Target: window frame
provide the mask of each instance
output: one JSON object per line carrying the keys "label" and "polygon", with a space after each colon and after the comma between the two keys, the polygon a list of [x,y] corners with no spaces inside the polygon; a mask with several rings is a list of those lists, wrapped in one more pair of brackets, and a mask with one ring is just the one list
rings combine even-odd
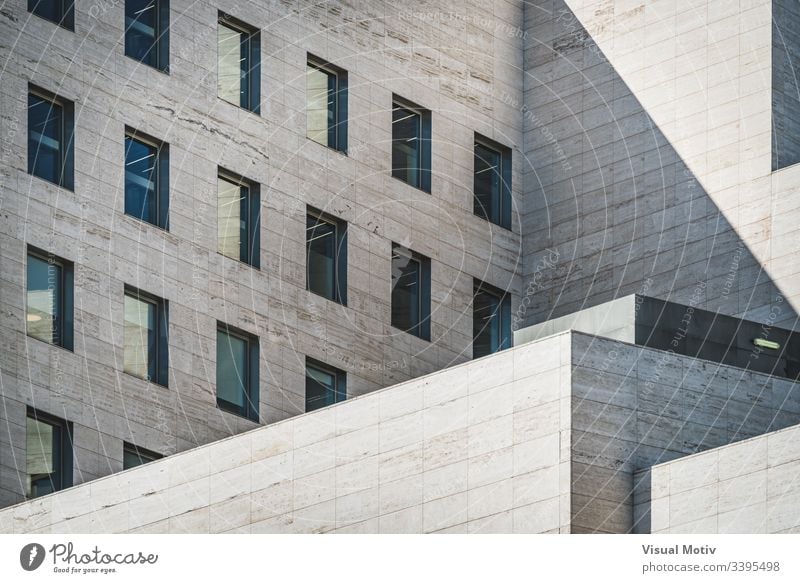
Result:
{"label": "window frame", "polygon": [[28,324],[27,320],[28,312],[27,297],[29,281],[28,271],[30,267],[30,257],[34,257],[49,264],[56,264],[62,269],[59,283],[61,291],[57,300],[59,310],[62,316],[57,329],[53,331],[54,336],[60,338],[59,343],[54,340],[48,343],[70,351],[74,351],[74,263],[36,247],[27,245],[25,278],[26,296],[25,310],[26,314],[26,337],[45,342],[39,338],[30,335],[28,331]]}
{"label": "window frame", "polygon": [[[314,294],[347,307],[347,259],[348,253],[347,242],[348,222],[307,205],[306,220],[306,290]],[[309,231],[308,222],[311,217],[317,219],[317,224],[324,223],[334,226],[335,238],[335,250],[333,260],[334,265],[333,270],[333,298],[312,289],[309,269],[310,265],[310,254],[309,243],[314,239],[309,239]]]}
{"label": "window frame", "polygon": [[[429,194],[431,193],[431,176],[432,116],[431,111],[405,99],[393,93],[392,98],[392,141],[392,165],[392,177]],[[417,139],[419,143],[419,156],[416,183],[408,182],[403,176],[399,176],[395,168],[395,142],[399,141],[395,136],[395,127],[394,114],[397,109],[407,110],[419,116],[419,129]]]}
{"label": "window frame", "polygon": [[[473,279],[473,298],[472,302],[473,310],[473,338],[472,342],[473,354],[473,359],[485,356],[508,349],[512,346],[511,318],[511,294],[474,277]],[[475,311],[476,299],[479,293],[493,296],[497,301],[498,307],[495,312],[499,317],[499,327],[498,332],[499,338],[499,342],[498,346],[494,347],[486,354],[475,355],[475,342],[477,338],[475,333],[476,325],[476,315]],[[487,328],[485,324],[480,330],[483,331]]]}
{"label": "window frame", "polygon": [[[238,260],[220,251],[219,230],[219,180],[225,181],[240,188],[240,195],[242,188],[247,188],[247,197],[245,218],[246,226],[246,243],[243,247],[241,240],[238,261],[260,270],[260,214],[261,210],[260,185],[256,182],[250,180],[218,166],[217,179],[217,251],[222,255],[231,259]],[[242,210],[240,205],[239,221],[242,220]]]}
{"label": "window frame", "polygon": [[[305,391],[305,413],[318,410],[347,400],[347,374],[344,370],[334,367],[312,357],[306,356],[305,369],[305,378],[306,382]],[[335,386],[333,393],[334,399],[332,403],[325,404],[309,409],[309,393],[308,395],[309,368],[317,369],[318,371],[334,376]]]}
{"label": "window frame", "polygon": [[[215,390],[217,407],[221,410],[259,423],[259,412],[260,390],[259,377],[260,355],[259,338],[255,335],[229,325],[218,320],[216,343],[217,353]],[[247,358],[244,403],[241,407],[224,399],[219,396],[219,362],[220,338],[221,334],[234,337],[244,341],[246,345],[245,354]]]}
{"label": "window frame", "polygon": [[[74,103],[54,93],[35,85],[28,83],[27,140],[27,164],[28,174],[67,190],[74,191]],[[36,173],[35,163],[38,157],[38,148],[35,156],[31,149],[31,124],[30,101],[31,95],[50,104],[50,108],[57,107],[61,109],[61,120],[59,128],[59,143],[58,176],[55,181]]]}
{"label": "window frame", "polygon": [[59,15],[58,20],[53,20],[35,10],[41,4],[46,0],[28,0],[27,5],[27,12],[45,20],[53,23],[74,33],[74,0],[54,0],[56,11]]}
{"label": "window frame", "polygon": [[148,377],[142,377],[126,370],[124,359],[124,330],[123,334],[123,372],[130,376],[168,388],[169,366],[169,339],[168,335],[169,317],[169,304],[167,300],[126,284],[124,288],[123,301],[123,331],[125,326],[124,311],[124,297],[126,296],[155,306],[155,361],[153,365],[155,372],[155,379],[150,376],[151,364],[148,360]]}
{"label": "window frame", "polygon": [[[391,326],[415,336],[423,340],[430,341],[431,337],[431,262],[429,258],[400,244],[392,242],[391,271]],[[418,263],[419,288],[417,302],[419,321],[410,328],[404,330],[395,319],[395,289],[394,260],[399,257],[398,250],[403,250],[402,253],[407,254],[410,260]]]}
{"label": "window frame", "polygon": [[129,52],[128,41],[128,32],[131,27],[127,26],[128,0],[125,0],[123,7],[123,25],[124,29],[123,38],[123,51],[125,56],[156,70],[169,75],[169,43],[170,21],[170,7],[169,0],[153,0],[156,10],[157,15],[155,19],[154,36],[153,45],[156,51],[155,60],[155,64],[149,63],[134,55]]}
{"label": "window frame", "polygon": [[234,103],[220,96],[219,91],[220,60],[219,45],[217,41],[217,96],[220,100],[250,112],[260,115],[260,79],[261,51],[260,30],[222,11],[218,11],[217,27],[219,35],[219,27],[223,26],[242,35],[239,42],[240,56],[242,52],[242,44],[246,43],[247,64],[246,77],[247,92],[243,95],[241,89],[241,67],[240,70],[240,98],[238,103]]}
{"label": "window frame", "polygon": [[27,470],[28,453],[27,444],[27,418],[59,428],[61,432],[58,447],[59,452],[58,477],[58,487],[54,484],[53,491],[35,496],[31,496],[30,489],[25,492],[25,499],[30,500],[66,489],[73,485],[74,478],[73,474],[74,468],[74,450],[73,423],[30,406],[26,406],[26,467],[25,472],[26,480],[31,480]]}
{"label": "window frame", "polygon": [[[473,148],[473,211],[474,215],[508,230],[512,230],[512,191],[511,184],[512,174],[511,170],[512,152],[510,148],[475,132]],[[477,176],[475,160],[478,156],[477,151],[478,146],[495,152],[499,157],[499,173],[500,182],[498,206],[498,216],[494,217],[479,203],[476,186]]]}
{"label": "window frame", "polygon": [[[328,126],[327,147],[347,155],[348,141],[348,75],[346,70],[336,66],[309,53],[307,54],[306,75],[310,69],[315,69],[335,78],[335,89],[333,93],[334,104],[333,108],[334,120],[333,127]],[[308,127],[308,87],[306,83],[306,137],[313,142],[323,145],[318,141],[310,137]],[[330,90],[328,94],[330,100]]]}
{"label": "window frame", "polygon": [[[131,442],[123,441],[123,471],[144,465],[163,458],[164,455],[154,451],[139,447],[132,443]],[[125,453],[130,453],[138,457],[141,463],[133,466],[125,466]]]}
{"label": "window frame", "polygon": [[[169,232],[169,144],[154,137],[125,125],[124,142],[124,170],[123,179],[124,183],[123,210],[124,214],[145,223]],[[135,214],[130,213],[127,209],[128,195],[127,183],[128,149],[127,143],[129,139],[150,148],[154,148],[156,158],[154,170],[155,198],[156,220],[153,222]]]}

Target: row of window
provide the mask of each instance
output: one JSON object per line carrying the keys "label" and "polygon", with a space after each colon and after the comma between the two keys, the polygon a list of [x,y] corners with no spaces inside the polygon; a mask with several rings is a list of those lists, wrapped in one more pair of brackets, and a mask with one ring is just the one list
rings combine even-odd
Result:
{"label": "row of window", "polygon": [[[29,98],[29,144],[29,172],[67,188],[73,188],[72,134],[73,130],[73,104],[36,88]],[[260,112],[260,34],[258,30],[220,11],[218,26],[218,97],[255,113]],[[347,71],[310,55],[307,61],[306,86],[307,137],[323,145],[347,153]],[[392,176],[427,192],[431,192],[431,111],[395,95],[392,104]],[[507,229],[511,228],[511,149],[476,134],[474,148],[474,214]],[[167,0],[125,0],[125,55],[166,72],[168,68],[169,38],[169,8]],[[139,211],[129,213],[167,229],[168,182],[165,162],[150,165],[149,160],[161,151],[166,157],[166,144],[145,137],[141,140],[131,137],[138,144],[132,149],[141,155],[133,172],[138,178],[139,199],[131,193],[130,207]],[[29,11],[72,29],[72,4],[67,0],[29,0]],[[126,213],[129,207],[126,172]]]}
{"label": "row of window", "polygon": [[[72,350],[73,346],[73,263],[29,246],[27,257],[26,327],[28,336]],[[168,301],[126,285],[124,301],[124,371],[167,386],[168,372],[167,325],[168,321]],[[431,279],[429,258],[393,243],[391,262],[391,322],[394,327],[424,339],[430,340]],[[346,305],[346,244],[347,224],[310,208],[307,217],[307,290]],[[473,357],[480,357],[508,347],[510,343],[510,298],[507,294],[475,278],[473,302]],[[238,341],[226,340],[230,346],[236,345],[237,362],[242,365],[249,357],[253,363],[258,361],[257,340],[242,332],[229,333],[225,333],[257,347],[255,353]],[[252,384],[257,385],[257,368],[238,366],[236,370],[254,370]],[[242,415],[251,416],[246,410],[241,409]]]}
{"label": "row of window", "polygon": [[[32,408],[28,408],[26,426],[26,498],[34,498],[72,486],[73,476],[73,423]],[[218,402],[222,408],[238,413],[255,409],[248,395],[244,400],[247,382],[257,381],[258,359],[258,344],[253,345],[247,335],[221,328],[218,332],[218,355],[224,355],[218,363],[218,384],[221,375],[231,379],[218,389]],[[306,364],[306,410],[311,411],[346,399],[345,373],[307,357]],[[123,469],[129,469],[162,458],[160,454],[124,441],[123,446]],[[126,295],[126,318],[128,314],[128,304]],[[126,339],[129,332],[126,319]]]}

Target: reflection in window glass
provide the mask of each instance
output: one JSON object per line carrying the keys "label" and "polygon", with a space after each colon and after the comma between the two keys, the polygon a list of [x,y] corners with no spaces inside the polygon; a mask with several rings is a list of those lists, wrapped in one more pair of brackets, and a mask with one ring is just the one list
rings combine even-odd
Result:
{"label": "reflection in window glass", "polygon": [[27,498],[33,498],[54,492],[63,488],[62,471],[62,427],[29,416],[27,417],[26,432],[26,470],[28,479],[27,484]]}
{"label": "reflection in window glass", "polygon": [[418,327],[420,323],[421,305],[421,263],[410,252],[399,246],[393,250],[392,263],[392,326],[419,336]]}
{"label": "reflection in window glass", "polygon": [[157,184],[158,180],[158,148],[140,141],[129,136],[125,137],[125,213],[155,225],[159,225]]}
{"label": "reflection in window glass", "polygon": [[248,380],[250,367],[248,360],[248,342],[244,338],[218,330],[217,337],[217,398],[235,411],[243,414],[247,410],[248,390]]}
{"label": "reflection in window glass", "polygon": [[150,380],[156,380],[157,351],[157,332],[156,328],[157,306],[152,302],[126,294],[124,300],[124,371],[135,376]]}
{"label": "reflection in window glass", "polygon": [[310,214],[307,217],[307,259],[308,271],[307,278],[309,290],[332,300],[336,300],[336,267],[335,262],[337,242],[337,232],[336,225]]}
{"label": "reflection in window glass", "polygon": [[63,109],[59,104],[30,93],[28,97],[28,142],[29,172],[38,177],[56,184],[61,184],[62,177],[63,149]]}
{"label": "reflection in window glass", "polygon": [[393,176],[402,180],[413,186],[420,187],[420,173],[421,127],[421,115],[415,112],[400,106],[395,106],[393,110],[393,125],[392,160]]}
{"label": "reflection in window glass", "polygon": [[306,412],[312,411],[335,403],[346,399],[346,395],[344,385],[344,373],[335,369],[331,369],[307,361],[306,372]]}
{"label": "reflection in window glass", "polygon": [[125,0],[125,54],[154,68],[159,68],[158,42],[160,32],[158,28],[159,18],[159,10],[157,0]]}
{"label": "reflection in window glass", "polygon": [[218,93],[219,97],[238,106],[242,104],[247,87],[246,76],[249,69],[248,60],[248,53],[243,46],[246,42],[244,38],[246,34],[220,23],[218,27]]}
{"label": "reflection in window glass", "polygon": [[62,318],[61,312],[62,276],[62,266],[49,262],[35,255],[29,255],[27,270],[27,310],[26,315],[27,335],[49,343],[61,344],[60,334]]}
{"label": "reflection in window glass", "polygon": [[[247,246],[247,218],[248,214],[246,206],[247,188],[220,177],[218,181],[218,248],[219,252],[229,257],[240,260],[243,254],[242,246]],[[241,212],[244,205],[246,212]],[[245,258],[248,252],[244,249]]]}

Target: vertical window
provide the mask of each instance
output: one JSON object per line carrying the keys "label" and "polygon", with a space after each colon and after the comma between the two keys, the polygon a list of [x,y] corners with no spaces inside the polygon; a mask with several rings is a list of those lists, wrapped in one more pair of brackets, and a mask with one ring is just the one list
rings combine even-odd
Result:
{"label": "vertical window", "polygon": [[26,328],[28,336],[72,350],[73,346],[73,264],[48,253],[29,248],[27,258]]}
{"label": "vertical window", "polygon": [[166,301],[132,288],[126,288],[124,299],[124,346],[123,363],[125,372],[134,376],[166,386],[168,382],[168,347],[167,336],[168,306]]}
{"label": "vertical window", "polygon": [[220,171],[218,175],[218,251],[224,255],[251,265],[257,268],[260,267],[260,220],[260,197],[258,185],[226,172]]}
{"label": "vertical window", "polygon": [[74,4],[73,0],[28,0],[28,11],[33,14],[50,21],[70,30],[74,30]]}
{"label": "vertical window", "polygon": [[511,229],[511,150],[487,139],[476,135],[474,147],[474,214],[502,227],[507,229]]}
{"label": "vertical window", "polygon": [[478,358],[511,347],[511,320],[510,295],[478,280],[474,280],[473,317],[473,358]]}
{"label": "vertical window", "polygon": [[125,55],[157,69],[167,72],[169,64],[169,0],[125,0]]}
{"label": "vertical window", "polygon": [[219,322],[217,333],[217,402],[220,408],[258,422],[259,381],[258,377],[259,357],[259,347],[257,337],[223,324]]}
{"label": "vertical window", "polygon": [[322,61],[310,57],[307,64],[306,84],[307,88],[307,137],[323,145],[343,152],[347,151],[347,72]]}
{"label": "vertical window", "polygon": [[28,408],[26,424],[26,450],[27,498],[34,498],[61,490],[72,485],[72,428],[70,423],[32,409]]}
{"label": "vertical window", "polygon": [[397,244],[392,245],[392,326],[400,329],[426,340],[430,340],[430,259]]}
{"label": "vertical window", "polygon": [[257,114],[260,109],[260,35],[258,31],[233,18],[226,14],[220,12],[218,24],[218,97]]}
{"label": "vertical window", "polygon": [[429,111],[395,97],[393,103],[392,144],[392,175],[397,178],[413,186],[430,193],[431,186],[431,115]]}
{"label": "vertical window", "polygon": [[309,207],[307,217],[306,237],[307,263],[307,289],[317,294],[345,305],[347,301],[346,292],[347,262],[347,223],[320,212]]}
{"label": "vertical window", "polygon": [[123,448],[123,470],[128,469],[142,465],[162,458],[163,456],[155,452],[140,448],[133,444],[124,441]]}
{"label": "vertical window", "polygon": [[168,189],[168,145],[128,128],[125,139],[125,213],[164,229],[168,229],[168,206],[169,202]]}
{"label": "vertical window", "polygon": [[73,189],[74,164],[73,159],[73,133],[74,129],[73,104],[41,89],[31,86],[28,96],[28,173],[68,189]]}
{"label": "vertical window", "polygon": [[328,366],[307,356],[306,361],[306,413],[342,401],[346,399],[346,373],[336,368]]}

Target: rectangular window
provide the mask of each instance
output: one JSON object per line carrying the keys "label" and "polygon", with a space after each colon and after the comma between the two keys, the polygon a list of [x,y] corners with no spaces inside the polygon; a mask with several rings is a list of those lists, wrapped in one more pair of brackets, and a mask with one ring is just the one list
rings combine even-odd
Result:
{"label": "rectangular window", "polygon": [[74,4],[73,0],[28,0],[28,11],[33,14],[57,24],[69,30],[74,30]]}
{"label": "rectangular window", "polygon": [[306,85],[307,89],[307,137],[323,145],[343,152],[347,152],[347,72],[328,63],[309,57],[307,65]]}
{"label": "rectangular window", "polygon": [[28,336],[72,350],[73,346],[73,264],[48,253],[29,247],[27,258],[27,272],[26,327]]}
{"label": "rectangular window", "polygon": [[258,31],[220,11],[218,25],[218,96],[227,101],[255,113],[260,112],[260,35]]}
{"label": "rectangular window", "polygon": [[338,369],[324,364],[311,358],[306,357],[306,413],[342,401],[346,399],[346,373]]}
{"label": "rectangular window", "polygon": [[168,72],[169,62],[169,0],[125,0],[125,55],[164,72]]}
{"label": "rectangular window", "polygon": [[502,227],[507,229],[511,229],[511,150],[476,134],[474,149],[474,214]]}
{"label": "rectangular window", "polygon": [[28,173],[72,191],[74,178],[73,145],[74,131],[74,108],[72,102],[60,98],[44,90],[30,86],[28,97]]}
{"label": "rectangular window", "polygon": [[393,326],[426,340],[430,340],[430,259],[401,246],[393,243],[392,248],[392,304],[391,309]]}
{"label": "rectangular window", "polygon": [[123,358],[124,372],[132,375],[164,386],[168,385],[168,343],[167,339],[168,307],[167,301],[126,286],[124,300],[124,351]]}
{"label": "rectangular window", "polygon": [[125,470],[145,464],[162,458],[163,456],[155,452],[140,448],[128,442],[124,442],[123,447],[123,469]]}
{"label": "rectangular window", "polygon": [[72,485],[72,424],[28,407],[26,426],[26,452],[27,498],[35,498],[61,490]]}
{"label": "rectangular window", "polygon": [[307,289],[331,300],[346,305],[347,301],[346,291],[347,271],[347,223],[309,207],[307,217],[306,244],[307,258]]}
{"label": "rectangular window", "polygon": [[218,177],[218,251],[224,255],[256,267],[260,268],[260,197],[258,185],[239,177],[220,170]]}
{"label": "rectangular window", "polygon": [[431,192],[431,112],[405,101],[395,96],[393,100],[392,147],[392,175],[397,178],[411,185],[427,192]]}
{"label": "rectangular window", "polygon": [[168,172],[168,145],[129,128],[126,132],[125,141],[125,213],[168,231],[168,208],[169,202],[168,187],[169,183]]}
{"label": "rectangular window", "polygon": [[476,279],[474,283],[473,314],[473,358],[478,358],[511,347],[511,317],[510,298],[509,294],[482,282]]}
{"label": "rectangular window", "polygon": [[217,403],[220,408],[258,422],[259,388],[259,347],[258,338],[250,334],[219,323],[217,331]]}

